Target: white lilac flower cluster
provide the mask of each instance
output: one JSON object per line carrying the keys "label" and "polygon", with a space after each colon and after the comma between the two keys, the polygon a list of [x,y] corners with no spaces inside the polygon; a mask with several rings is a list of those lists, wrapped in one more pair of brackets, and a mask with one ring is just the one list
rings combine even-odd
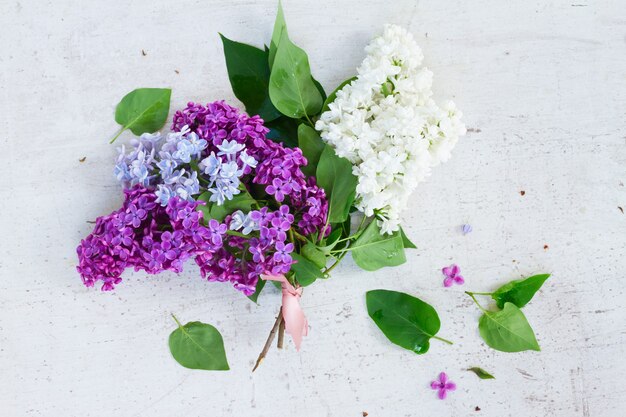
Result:
{"label": "white lilac flower cluster", "polygon": [[432,167],[449,159],[451,151],[466,130],[460,119],[462,115],[451,101],[439,107],[431,97],[432,73],[422,65],[423,56],[411,33],[398,26],[387,25],[382,36],[373,40],[365,49],[367,56],[358,69],[358,77],[340,90],[334,100],[316,123],[316,129],[320,131],[323,140],[334,147],[336,154],[349,160],[353,165],[353,173],[358,177],[356,207],[367,216],[377,215],[382,233],[391,233],[399,229],[399,217],[416,185],[429,175]]}

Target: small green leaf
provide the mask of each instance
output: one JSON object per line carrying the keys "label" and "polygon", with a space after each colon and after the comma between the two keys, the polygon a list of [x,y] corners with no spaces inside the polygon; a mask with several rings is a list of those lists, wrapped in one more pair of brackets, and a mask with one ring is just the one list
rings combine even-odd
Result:
{"label": "small green leaf", "polygon": [[279,1],[276,19],[275,20],[268,56],[268,61],[270,68],[273,66],[274,61],[283,32],[287,33],[286,23],[284,18],[284,14],[281,1]]}
{"label": "small green leaf", "polygon": [[312,262],[317,267],[320,269],[326,266],[327,259],[325,253],[321,250],[312,242],[307,242],[301,249],[301,254],[306,258]]}
{"label": "small green leaf", "polygon": [[282,143],[286,146],[292,148],[298,146],[298,125],[299,121],[286,116],[282,116],[264,125],[270,130],[266,137],[276,142]]}
{"label": "small green leaf", "polygon": [[258,298],[265,285],[267,281],[263,279],[259,278],[258,278],[256,286],[255,291],[252,295],[248,296],[249,299],[254,302],[257,303]]}
{"label": "small green leaf", "polygon": [[269,97],[269,87],[270,70],[268,62],[268,52],[249,45],[233,41],[220,34],[223,44],[226,63],[229,79],[235,96],[245,105],[246,111],[249,115],[259,115],[266,123],[281,116],[280,112],[274,107]]}
{"label": "small green leaf", "polygon": [[357,77],[356,76],[342,82],[325,100],[321,110],[321,113],[323,113],[328,110],[329,110],[329,104],[333,102],[336,98],[337,93],[344,87],[349,84],[353,81],[357,79]]}
{"label": "small green leaf", "polygon": [[198,322],[191,322],[182,326],[174,316],[174,320],[178,323],[178,328],[171,333],[169,339],[169,347],[172,355],[179,364],[187,368],[193,369],[216,370],[229,370],[229,366],[226,358],[222,336],[216,328],[209,324]]}
{"label": "small green leaf", "polygon": [[397,232],[391,235],[381,235],[376,220],[373,220],[356,240],[348,249],[352,251],[352,256],[356,264],[366,271],[373,271],[388,266],[396,266],[405,263],[406,261],[401,234]]}
{"label": "small green leaf", "polygon": [[476,374],[480,379],[495,379],[495,377],[486,371],[479,367],[472,367],[467,369],[467,370],[472,372]]}
{"label": "small green leaf", "polygon": [[436,311],[432,306],[417,298],[404,293],[385,290],[374,290],[366,293],[366,302],[369,315],[380,329],[391,342],[419,354],[423,354],[428,351],[431,338],[435,337],[440,328],[440,320]]}
{"label": "small green leaf", "polygon": [[348,218],[350,207],[354,200],[356,193],[357,178],[352,173],[352,164],[346,159],[337,156],[332,147],[326,145],[319,159],[316,172],[317,184],[325,190],[326,196],[329,202],[329,212],[328,217],[330,223],[339,223],[343,222]]}
{"label": "small green leaf", "polygon": [[517,352],[529,350],[541,351],[534,333],[526,318],[520,309],[508,301],[504,306],[503,310],[495,312],[485,311],[479,321],[479,332],[486,344],[496,350],[507,352]]}
{"label": "small green leaf", "polygon": [[313,80],[310,69],[308,58],[305,52],[290,41],[285,29],[282,34],[271,70],[269,89],[269,95],[274,106],[283,114],[289,117],[297,119],[318,113],[323,103],[322,97]]}
{"label": "small green leaf", "polygon": [[147,88],[141,88],[132,91],[125,96],[116,107],[115,118],[116,122],[122,126],[122,130],[111,140],[111,144],[117,138],[122,131],[129,129],[136,135],[155,132],[163,126],[167,118],[169,112],[171,93],[171,89]]}
{"label": "small green leaf", "polygon": [[406,235],[403,229],[400,226],[400,233],[401,235],[404,248],[410,248],[415,249],[417,248],[415,244],[409,240],[409,239]]}
{"label": "small green leaf", "polygon": [[323,278],[323,275],[320,270],[315,264],[304,257],[296,253],[292,253],[291,256],[297,262],[291,265],[291,269],[294,273],[297,281],[300,285],[304,287],[309,285],[313,283],[317,278]]}
{"label": "small green leaf", "polygon": [[550,274],[542,274],[529,277],[525,279],[512,281],[502,286],[491,295],[499,308],[503,308],[504,304],[507,302],[513,303],[520,308],[524,307],[533,297],[536,292],[540,289],[543,284],[550,276]]}
{"label": "small green leaf", "polygon": [[235,211],[240,210],[245,213],[249,212],[256,201],[246,193],[241,193],[236,195],[230,200],[226,200],[223,205],[218,205],[214,203],[211,204],[210,211],[211,218],[219,221],[223,221],[225,217]]}
{"label": "small green leaf", "polygon": [[318,133],[311,127],[305,124],[301,124],[298,128],[298,145],[307,161],[307,165],[301,168],[304,173],[308,176],[315,176],[318,163],[325,146]]}

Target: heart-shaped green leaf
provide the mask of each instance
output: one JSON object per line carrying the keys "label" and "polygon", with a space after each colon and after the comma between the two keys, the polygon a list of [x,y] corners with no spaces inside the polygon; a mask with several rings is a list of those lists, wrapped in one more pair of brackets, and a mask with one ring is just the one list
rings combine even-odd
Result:
{"label": "heart-shaped green leaf", "polygon": [[323,103],[322,96],[314,82],[311,73],[308,58],[305,52],[289,40],[286,29],[282,33],[274,61],[271,70],[269,89],[269,95],[274,106],[283,114],[289,117],[297,119],[318,113]]}
{"label": "heart-shaped green leaf", "polygon": [[141,88],[132,91],[125,96],[116,107],[115,119],[118,124],[122,125],[122,130],[111,140],[111,144],[124,130],[129,129],[136,135],[140,135],[144,133],[151,133],[160,129],[165,123],[169,112],[171,93],[171,89],[147,88]]}
{"label": "heart-shaped green leaf", "polygon": [[192,369],[215,370],[229,370],[229,366],[226,358],[222,336],[216,328],[209,324],[198,322],[191,322],[183,325],[174,317],[179,327],[172,332],[169,338],[169,347],[172,355],[176,361],[184,367]]}
{"label": "heart-shaped green leaf", "polygon": [[396,266],[406,262],[402,237],[400,233],[396,232],[391,235],[381,235],[378,225],[376,220],[373,220],[350,247],[355,263],[365,270],[372,271],[388,266]]}
{"label": "heart-shaped green leaf", "polygon": [[337,156],[332,147],[326,145],[320,156],[316,172],[317,184],[325,190],[326,196],[329,202],[329,211],[328,218],[330,223],[339,223],[343,222],[348,218],[350,207],[354,200],[356,193],[357,178],[352,173],[352,164],[346,159]]}
{"label": "heart-shaped green leaf", "polygon": [[281,116],[280,112],[274,107],[270,99],[268,90],[270,74],[270,69],[268,61],[268,52],[249,45],[233,41],[220,34],[223,44],[226,64],[230,82],[235,96],[245,105],[246,111],[249,115],[259,115],[266,123]]}
{"label": "heart-shaped green leaf", "polygon": [[508,301],[504,306],[503,310],[494,312],[486,310],[479,320],[479,332],[486,344],[496,350],[507,352],[517,352],[529,350],[541,351],[534,333],[526,318],[520,309]]}
{"label": "heart-shaped green leaf", "polygon": [[524,307],[533,297],[536,292],[540,289],[543,284],[550,276],[550,274],[541,274],[529,277],[525,279],[512,281],[502,286],[491,295],[496,302],[499,308],[503,308],[504,304],[507,302],[513,303],[520,308]]}
{"label": "heart-shaped green leaf", "polygon": [[495,377],[483,369],[479,367],[472,367],[467,369],[470,371],[474,373],[481,379],[495,379]]}
{"label": "heart-shaped green leaf", "polygon": [[386,290],[374,290],[366,293],[366,302],[369,315],[389,340],[395,344],[419,354],[427,353],[430,345],[430,339],[435,337],[440,328],[440,318],[433,307],[419,299],[404,293]]}
{"label": "heart-shaped green leaf", "polygon": [[305,124],[301,124],[298,128],[298,145],[307,161],[307,165],[301,168],[304,173],[308,176],[315,176],[318,163],[325,146],[318,133],[311,127]]}

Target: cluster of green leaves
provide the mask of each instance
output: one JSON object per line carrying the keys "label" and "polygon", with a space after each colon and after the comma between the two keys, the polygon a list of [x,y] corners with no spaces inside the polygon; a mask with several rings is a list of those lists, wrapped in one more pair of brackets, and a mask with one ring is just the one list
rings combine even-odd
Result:
{"label": "cluster of green leaves", "polygon": [[[282,7],[280,2],[269,47],[263,49],[231,40],[221,35],[229,78],[234,94],[244,105],[248,114],[261,116],[270,130],[269,138],[290,147],[299,146],[308,162],[303,168],[305,175],[315,177],[318,185],[324,189],[329,202],[328,223],[324,229],[334,231],[327,237],[325,232],[315,236],[295,236],[293,242],[296,247],[293,257],[295,262],[288,277],[300,286],[306,286],[318,279],[327,277],[329,272],[348,252],[352,252],[353,260],[364,269],[370,271],[387,266],[395,266],[405,262],[404,248],[415,248],[402,231],[389,235],[382,235],[374,218],[364,220],[355,232],[351,233],[351,214],[354,210],[357,179],[352,173],[352,164],[347,160],[336,155],[333,149],[324,143],[314,127],[314,122],[336,97],[336,93],[354,78],[345,81],[327,98],[322,86],[313,77],[307,54],[290,39]],[[234,202],[234,207],[224,207],[220,214],[208,205],[202,208],[206,218],[214,218],[234,209],[246,211],[240,204],[250,209],[248,200]],[[265,283],[260,283],[252,298],[255,302]],[[335,263],[327,268],[328,263],[334,259]]]}
{"label": "cluster of green leaves", "polygon": [[327,97],[321,85],[313,78],[307,54],[290,40],[282,8],[280,2],[269,48],[267,46],[263,49],[231,40],[221,35],[229,78],[234,94],[244,105],[248,114],[260,116],[270,130],[268,137],[291,147],[298,146],[299,126],[304,123],[313,128],[312,119],[318,116]]}
{"label": "cluster of green leaves", "polygon": [[[521,310],[533,297],[551,274],[541,274],[522,279],[509,282],[492,293],[486,293],[466,292],[483,312],[479,320],[479,333],[487,345],[494,349],[505,352],[517,352],[529,350],[541,351],[532,328]],[[482,295],[491,296],[500,310],[494,311],[486,310],[476,300],[475,295]]]}

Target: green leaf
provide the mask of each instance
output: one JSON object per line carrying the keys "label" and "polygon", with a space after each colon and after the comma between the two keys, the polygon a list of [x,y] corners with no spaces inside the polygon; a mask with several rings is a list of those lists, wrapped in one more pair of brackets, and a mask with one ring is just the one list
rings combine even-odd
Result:
{"label": "green leaf", "polygon": [[329,104],[333,102],[336,98],[337,92],[341,90],[344,87],[349,84],[353,81],[357,79],[357,77],[355,76],[342,82],[325,100],[322,107],[321,112],[322,113],[323,113],[328,110],[329,110]]}
{"label": "green leaf", "polygon": [[268,61],[270,68],[272,68],[278,48],[283,32],[286,34],[287,32],[286,23],[284,18],[284,14],[281,1],[279,1],[276,19],[275,20],[268,56]]}
{"label": "green leaf", "polygon": [[304,257],[296,253],[292,253],[291,255],[293,259],[297,262],[291,265],[291,269],[295,274],[296,279],[299,284],[304,287],[309,285],[313,283],[317,278],[323,278],[323,275],[320,270],[315,264]]}
{"label": "green leaf", "polygon": [[266,137],[276,142],[283,143],[284,145],[292,148],[298,146],[297,138],[298,138],[298,121],[285,116],[282,116],[264,125],[270,130]]}
{"label": "green leaf", "polygon": [[179,364],[187,368],[193,369],[216,370],[229,370],[229,366],[226,358],[222,336],[216,328],[209,324],[198,322],[191,322],[182,326],[175,316],[174,319],[179,327],[171,333],[169,339],[169,347],[172,355]]}
{"label": "green leaf", "polygon": [[326,256],[330,255],[331,250],[337,246],[338,242],[341,238],[343,233],[342,229],[333,229],[328,237],[324,238],[321,245],[317,246],[317,249],[324,253]]}
{"label": "green leaf", "polygon": [[235,211],[240,210],[245,213],[249,212],[256,201],[246,193],[241,193],[236,195],[230,200],[226,200],[223,205],[211,204],[210,211],[211,218],[219,221],[223,221],[225,217]]}
{"label": "green leaf", "polygon": [[315,176],[318,163],[325,146],[318,133],[311,127],[305,124],[301,124],[298,128],[298,145],[307,160],[307,165],[301,168],[304,173],[308,176]]}
{"label": "green leaf", "polygon": [[326,267],[327,259],[325,253],[321,250],[312,242],[307,242],[301,249],[301,254],[310,261],[317,267],[320,269]]}
{"label": "green leaf", "polygon": [[405,248],[410,248],[415,249],[417,248],[415,244],[409,240],[409,239],[406,235],[403,229],[400,226],[400,232],[402,239],[404,249]]}
{"label": "green leaf", "polygon": [[356,264],[366,271],[373,271],[388,266],[396,266],[404,263],[406,261],[401,234],[397,232],[391,235],[381,235],[376,220],[373,220],[356,240],[348,249],[352,251],[352,256]]}
{"label": "green leaf", "polygon": [[491,295],[499,308],[503,308],[504,304],[507,302],[513,303],[520,308],[524,307],[533,297],[536,292],[540,289],[543,284],[550,276],[550,274],[542,274],[529,277],[525,279],[512,281],[502,286]]}
{"label": "green leaf", "polygon": [[404,293],[386,290],[374,290],[366,293],[366,302],[369,315],[380,329],[391,342],[419,354],[427,353],[430,345],[430,339],[436,335],[440,328],[440,320],[436,311],[432,306],[417,298]]}
{"label": "green leaf", "polygon": [[495,379],[495,377],[486,371],[479,367],[472,367],[467,369],[467,370],[472,372],[476,374],[480,379]]}
{"label": "green leaf", "polygon": [[308,58],[305,52],[290,41],[285,29],[282,34],[271,70],[269,89],[269,93],[272,103],[280,112],[289,117],[298,119],[308,115],[313,115],[318,113],[323,103],[322,97],[312,78]]}
{"label": "green leaf", "polygon": [[533,331],[526,318],[520,309],[512,303],[506,302],[504,306],[503,310],[495,312],[485,311],[479,321],[479,332],[486,344],[496,350],[507,352],[517,352],[529,350],[539,351],[540,349]]}
{"label": "green leaf", "polygon": [[116,107],[115,120],[118,124],[122,125],[122,130],[111,140],[111,144],[124,130],[129,129],[136,135],[155,132],[163,126],[168,116],[171,96],[171,89],[147,88],[141,88],[132,91],[125,96]]}
{"label": "green leaf", "polygon": [[259,278],[256,285],[255,292],[251,295],[247,297],[253,302],[257,303],[258,298],[265,285],[267,281],[263,279]]}
{"label": "green leaf", "polygon": [[350,207],[354,200],[356,193],[357,178],[352,173],[352,164],[346,159],[337,156],[332,147],[326,145],[319,159],[316,172],[317,184],[325,190],[326,196],[329,202],[329,213],[328,218],[330,223],[339,223],[343,222],[348,218]]}
{"label": "green leaf", "polygon": [[230,82],[235,96],[245,105],[246,111],[249,115],[259,115],[266,123],[281,116],[280,112],[274,107],[269,97],[269,87],[270,70],[268,62],[268,52],[249,45],[233,41],[220,34],[223,44],[226,63]]}
{"label": "green leaf", "polygon": [[322,98],[322,102],[324,102],[327,98],[327,96],[322,85],[316,79],[312,77],[312,80],[320,94]]}

